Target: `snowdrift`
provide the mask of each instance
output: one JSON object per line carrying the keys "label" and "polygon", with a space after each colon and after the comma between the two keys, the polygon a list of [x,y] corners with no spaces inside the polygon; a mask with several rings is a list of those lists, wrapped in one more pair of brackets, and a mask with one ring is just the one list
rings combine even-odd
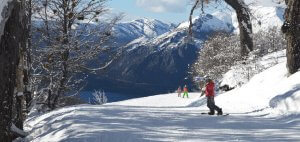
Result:
{"label": "snowdrift", "polygon": [[[300,82],[299,80],[300,76],[300,72],[289,76],[286,66],[286,62],[285,49],[265,56],[258,60],[258,62],[245,66],[260,66],[266,69],[253,77],[248,81],[245,77],[243,70],[235,67],[231,70],[227,72],[224,76],[222,84],[228,84],[237,88],[225,93],[220,94],[216,99],[216,103],[222,107],[225,112],[238,113],[256,113],[258,112],[268,114],[271,116],[286,115],[295,114],[299,114],[300,110],[300,98],[299,100]],[[203,105],[203,101],[198,101],[200,102],[195,102],[190,106],[199,106],[200,108],[204,108],[207,106]],[[248,82],[240,87],[237,85],[241,82]]]}
{"label": "snowdrift", "polygon": [[285,61],[277,65],[266,70],[259,74],[254,76],[248,83],[239,88],[233,90],[227,93],[221,94],[216,98],[216,103],[223,107],[226,112],[244,113],[248,113],[262,111],[265,109],[268,110],[272,109],[273,110],[267,113],[274,114],[279,114],[286,113],[284,114],[299,113],[300,111],[300,106],[299,108],[300,101],[299,97],[300,89],[300,83],[299,78],[300,72],[288,77]]}
{"label": "snowdrift", "polygon": [[294,114],[299,114],[300,110],[300,80],[299,82],[300,76],[300,72],[298,72],[294,74],[287,78],[282,79],[282,80],[279,86],[277,86],[279,87],[274,89],[274,94],[277,94],[277,96],[273,97],[270,101],[270,107],[273,108],[276,113],[285,115]]}

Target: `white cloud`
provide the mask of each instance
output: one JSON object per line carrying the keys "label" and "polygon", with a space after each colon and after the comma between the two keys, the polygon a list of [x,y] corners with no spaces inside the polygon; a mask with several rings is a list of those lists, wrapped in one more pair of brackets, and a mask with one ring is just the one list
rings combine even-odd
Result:
{"label": "white cloud", "polygon": [[145,9],[150,11],[159,13],[166,12],[180,13],[185,11],[187,6],[187,0],[136,0],[136,4],[140,7],[146,8]]}

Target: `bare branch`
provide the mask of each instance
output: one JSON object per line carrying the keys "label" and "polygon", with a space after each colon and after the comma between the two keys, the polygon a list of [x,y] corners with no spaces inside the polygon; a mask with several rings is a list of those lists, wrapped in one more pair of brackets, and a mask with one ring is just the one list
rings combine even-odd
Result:
{"label": "bare branch", "polygon": [[196,0],[196,1],[192,8],[190,12],[189,19],[190,24],[189,22],[188,34],[189,33],[188,35],[191,39],[192,37],[192,29],[193,23],[192,16],[194,12],[194,11],[198,5],[200,1],[201,0]]}

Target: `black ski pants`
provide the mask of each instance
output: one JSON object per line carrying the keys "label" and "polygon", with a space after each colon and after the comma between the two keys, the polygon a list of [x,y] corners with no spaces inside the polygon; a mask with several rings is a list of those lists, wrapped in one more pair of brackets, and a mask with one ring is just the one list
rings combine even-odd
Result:
{"label": "black ski pants", "polygon": [[210,112],[214,114],[215,110],[218,112],[221,110],[218,106],[215,105],[214,96],[208,96],[207,99],[207,106],[210,110]]}

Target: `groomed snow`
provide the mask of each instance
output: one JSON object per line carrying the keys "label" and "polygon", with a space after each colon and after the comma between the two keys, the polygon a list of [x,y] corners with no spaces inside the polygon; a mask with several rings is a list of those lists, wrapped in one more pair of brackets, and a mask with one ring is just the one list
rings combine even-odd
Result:
{"label": "groomed snow", "polygon": [[[189,98],[184,98],[184,99],[180,97],[175,97],[179,94],[175,93],[170,93],[172,94],[165,94],[147,97],[139,98],[130,100],[122,101],[114,103],[110,103],[113,105],[133,106],[138,106],[157,107],[184,107],[188,105],[192,102],[196,101],[199,99],[200,95],[199,93],[189,93]],[[182,97],[182,94],[181,95]]]}
{"label": "groomed snow", "polygon": [[[156,142],[161,141],[199,142],[216,141],[266,141],[270,142],[295,141],[300,141],[300,137],[299,133],[300,129],[300,72],[299,72],[288,77],[284,61],[256,75],[246,84],[229,92],[219,94],[216,98],[216,104],[223,108],[224,113],[230,113],[230,116],[211,116],[200,114],[208,111],[206,104],[206,99],[197,92],[189,94],[189,98],[183,98],[177,97],[177,93],[165,94],[141,98],[106,104],[101,106],[93,105],[81,105],[62,108],[45,114],[40,116],[30,117],[26,123],[25,128],[30,134],[25,141],[40,142],[56,141],[71,142],[143,142],[152,141]],[[282,51],[264,57],[266,64],[270,58],[276,54],[281,55]]]}

